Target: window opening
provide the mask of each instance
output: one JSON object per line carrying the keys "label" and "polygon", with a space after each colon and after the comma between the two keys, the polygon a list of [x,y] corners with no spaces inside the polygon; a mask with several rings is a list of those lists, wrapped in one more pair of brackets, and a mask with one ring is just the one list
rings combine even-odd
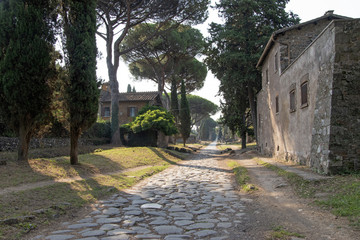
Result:
{"label": "window opening", "polygon": [[301,87],[301,107],[305,107],[308,106],[308,82],[306,82],[302,84]]}
{"label": "window opening", "polygon": [[294,112],[296,109],[296,104],[295,93],[295,89],[291,91],[290,92],[290,112]]}

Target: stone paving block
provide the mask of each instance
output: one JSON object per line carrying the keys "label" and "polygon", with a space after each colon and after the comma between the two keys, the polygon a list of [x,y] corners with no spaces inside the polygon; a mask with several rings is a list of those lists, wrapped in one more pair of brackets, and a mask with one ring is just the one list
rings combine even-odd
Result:
{"label": "stone paving block", "polygon": [[137,232],[133,230],[119,228],[108,232],[107,233],[108,236],[120,235],[129,234],[136,234]]}
{"label": "stone paving block", "polygon": [[146,234],[144,235],[136,235],[135,238],[140,239],[161,239],[161,236],[159,235]]}
{"label": "stone paving block", "polygon": [[166,240],[180,240],[187,239],[191,239],[191,236],[189,235],[168,235],[163,239]]}
{"label": "stone paving block", "polygon": [[218,223],[217,226],[217,227],[224,228],[229,228],[233,225],[232,224],[231,222],[220,222],[222,223]]}
{"label": "stone paving block", "polygon": [[77,224],[73,224],[68,226],[69,229],[79,229],[81,228],[94,227],[99,225],[96,223],[81,223]]}
{"label": "stone paving block", "polygon": [[92,218],[88,217],[90,218],[85,218],[78,221],[78,223],[89,223],[93,222],[93,218]]}
{"label": "stone paving block", "polygon": [[120,225],[116,224],[105,224],[101,226],[100,229],[101,230],[107,231],[115,229],[120,227]]}
{"label": "stone paving block", "polygon": [[48,236],[44,239],[49,240],[66,240],[71,239],[76,236],[72,235],[51,235],[49,236]]}
{"label": "stone paving block", "polygon": [[102,213],[105,215],[115,215],[120,214],[120,210],[117,208],[109,207],[111,208],[105,209],[104,209]]}
{"label": "stone paving block", "polygon": [[141,208],[144,209],[161,209],[162,207],[162,205],[154,203],[148,203],[141,205]]}
{"label": "stone paving block", "polygon": [[148,229],[143,227],[133,227],[130,229],[134,231],[138,234],[146,234],[152,232]]}
{"label": "stone paving block", "polygon": [[180,221],[175,221],[174,224],[180,226],[185,226],[190,225],[194,223],[194,221],[186,220],[178,220]]}
{"label": "stone paving block", "polygon": [[213,230],[203,230],[199,231],[193,234],[196,236],[201,238],[210,236],[216,234],[217,232]]}
{"label": "stone paving block", "polygon": [[119,223],[123,220],[121,219],[123,218],[117,217],[113,218],[101,218],[97,219],[97,221],[96,222],[100,224],[104,224],[115,223]]}
{"label": "stone paving block", "polygon": [[214,228],[215,224],[214,226],[214,223],[196,223],[185,227],[185,229],[189,230],[198,229],[205,229]]}
{"label": "stone paving block", "polygon": [[74,239],[75,240],[99,240],[99,238],[95,237],[85,237],[87,238]]}
{"label": "stone paving block", "polygon": [[94,230],[92,231],[88,231],[81,234],[83,237],[87,237],[100,236],[105,234],[106,232],[102,230]]}
{"label": "stone paving block", "polygon": [[148,224],[153,225],[165,225],[169,224],[169,220],[165,219],[159,219],[152,221]]}
{"label": "stone paving block", "polygon": [[134,211],[128,211],[124,212],[124,215],[137,216],[141,215],[142,213],[142,211],[132,210]]}
{"label": "stone paving block", "polygon": [[178,234],[183,232],[183,229],[175,226],[169,225],[163,225],[165,226],[160,226],[154,227],[154,230],[159,234]]}
{"label": "stone paving block", "polygon": [[101,238],[101,240],[128,240],[131,238],[127,235],[115,235],[117,236],[113,236]]}
{"label": "stone paving block", "polygon": [[147,203],[149,203],[149,201],[142,199],[135,199],[137,200],[133,200],[132,204],[135,205],[141,205]]}

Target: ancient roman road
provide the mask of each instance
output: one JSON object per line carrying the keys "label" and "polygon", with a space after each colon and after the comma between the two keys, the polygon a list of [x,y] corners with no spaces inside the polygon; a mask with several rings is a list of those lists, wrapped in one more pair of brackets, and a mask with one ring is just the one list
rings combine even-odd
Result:
{"label": "ancient roman road", "polygon": [[95,240],[130,239],[164,239],[168,240],[183,239],[246,239],[245,233],[240,229],[246,218],[245,208],[231,180],[232,174],[227,170],[220,167],[215,154],[217,150],[214,143],[203,150],[195,159],[185,161],[145,180],[124,192],[114,195],[109,199],[94,205],[94,210],[84,218],[75,222],[63,223],[61,229],[38,236],[32,239],[62,240],[71,239]]}

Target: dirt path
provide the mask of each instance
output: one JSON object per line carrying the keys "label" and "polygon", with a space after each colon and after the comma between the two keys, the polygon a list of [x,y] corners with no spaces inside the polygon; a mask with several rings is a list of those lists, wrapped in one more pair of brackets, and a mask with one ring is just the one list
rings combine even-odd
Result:
{"label": "dirt path", "polygon": [[148,165],[145,165],[147,166],[142,166],[118,171],[105,173],[103,174],[94,174],[82,177],[78,176],[79,177],[68,178],[58,179],[46,181],[34,182],[35,183],[22,184],[17,186],[5,188],[0,190],[0,196],[5,194],[14,193],[22,191],[29,190],[36,188],[48,186],[58,183],[71,183],[77,181],[84,180],[96,177],[119,174],[127,172],[135,171],[144,169],[152,166]]}
{"label": "dirt path", "polygon": [[[326,212],[311,204],[310,200],[301,199],[295,195],[292,189],[282,177],[280,177],[274,172],[258,164],[252,159],[254,154],[244,153],[231,157],[231,160],[235,160],[248,169],[251,181],[260,189],[251,194],[244,194],[244,197],[249,199],[246,205],[249,213],[249,221],[247,233],[255,239],[266,239],[275,227],[281,226],[291,232],[295,232],[305,236],[305,239],[314,239],[319,240],[332,239],[341,240],[360,239],[360,233],[354,231],[350,228],[346,219],[336,217],[330,213]],[[309,173],[309,178],[316,174]],[[299,238],[290,238],[294,240]]]}

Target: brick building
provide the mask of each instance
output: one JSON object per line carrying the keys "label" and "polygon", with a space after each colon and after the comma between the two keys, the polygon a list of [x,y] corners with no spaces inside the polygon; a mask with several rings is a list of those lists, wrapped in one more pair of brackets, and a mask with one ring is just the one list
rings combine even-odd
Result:
{"label": "brick building", "polygon": [[[160,96],[158,92],[133,92],[129,93],[120,93],[119,100],[119,123],[120,125],[131,122],[137,114],[140,109],[146,105],[161,105]],[[108,84],[103,84],[102,89],[100,95],[99,106],[99,112],[98,114],[102,120],[110,120],[111,114],[111,93]]]}
{"label": "brick building", "polygon": [[324,16],[284,29],[279,30],[273,33],[257,65],[262,70],[262,88],[257,95],[258,125],[258,145],[261,153],[307,165],[319,172],[327,174],[342,171],[360,170],[360,27],[360,19],[354,19],[333,14],[333,11],[327,11]]}

